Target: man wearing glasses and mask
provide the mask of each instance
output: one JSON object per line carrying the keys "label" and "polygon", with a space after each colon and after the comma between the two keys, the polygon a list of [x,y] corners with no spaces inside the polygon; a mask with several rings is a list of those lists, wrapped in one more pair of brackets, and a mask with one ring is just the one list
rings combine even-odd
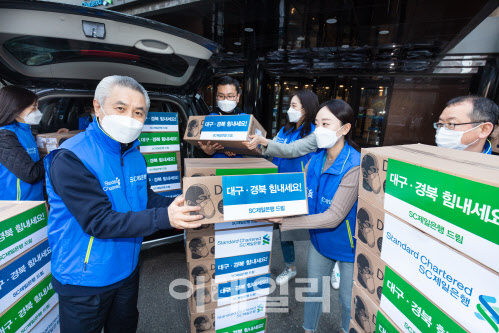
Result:
{"label": "man wearing glasses and mask", "polygon": [[450,100],[440,116],[438,122],[434,123],[434,127],[437,131],[435,136],[437,146],[447,148],[477,152],[491,155],[492,151],[491,143],[488,139],[498,121],[499,109],[497,105],[489,99],[477,96],[462,96]]}
{"label": "man wearing glasses and mask", "polygon": [[[240,97],[240,83],[235,79],[228,76],[223,76],[218,82],[216,96],[217,105],[210,115],[232,115],[245,114],[241,109],[237,107]],[[217,151],[225,148],[221,145],[216,143],[207,142],[206,144],[199,142],[200,147],[206,154],[215,158],[234,157],[243,157],[230,152],[222,153],[217,153]]]}

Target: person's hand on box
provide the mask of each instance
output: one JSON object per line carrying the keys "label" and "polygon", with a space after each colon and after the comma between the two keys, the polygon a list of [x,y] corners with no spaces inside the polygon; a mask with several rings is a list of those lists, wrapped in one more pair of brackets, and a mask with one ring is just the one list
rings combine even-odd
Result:
{"label": "person's hand on box", "polygon": [[200,206],[188,206],[184,205],[185,198],[181,194],[172,202],[168,208],[168,215],[171,227],[178,229],[188,229],[197,228],[201,226],[201,224],[197,222],[193,222],[203,219],[203,215],[191,215],[191,212],[195,212],[200,210]]}
{"label": "person's hand on box", "polygon": [[254,221],[261,222],[267,222],[271,223],[282,224],[283,222],[283,217],[278,217],[274,218],[260,219],[258,219]]}
{"label": "person's hand on box", "polygon": [[236,154],[232,152],[228,151],[225,151],[224,154],[229,157],[233,157],[237,155]]}
{"label": "person's hand on box", "polygon": [[67,133],[70,131],[66,128],[61,128],[57,131],[58,135],[60,133]]}
{"label": "person's hand on box", "polygon": [[215,152],[224,148],[223,146],[217,143],[211,144],[211,141],[209,141],[205,144],[199,141],[198,143],[200,146],[200,147],[205,153],[209,155],[213,155]]}
{"label": "person's hand on box", "polygon": [[249,150],[253,150],[257,148],[260,145],[267,147],[268,143],[268,139],[265,138],[259,135],[250,135],[249,138],[252,139],[250,142],[243,142],[243,143]]}

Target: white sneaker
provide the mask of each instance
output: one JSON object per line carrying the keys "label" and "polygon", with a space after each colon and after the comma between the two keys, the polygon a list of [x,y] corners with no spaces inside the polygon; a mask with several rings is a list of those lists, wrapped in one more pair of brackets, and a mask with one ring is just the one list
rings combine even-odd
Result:
{"label": "white sneaker", "polygon": [[276,283],[277,285],[281,285],[287,283],[287,282],[295,277],[297,273],[296,268],[292,268],[286,267],[283,271],[276,279]]}
{"label": "white sneaker", "polygon": [[340,272],[338,263],[336,262],[331,275],[331,286],[333,289],[337,290],[339,289],[340,281]]}

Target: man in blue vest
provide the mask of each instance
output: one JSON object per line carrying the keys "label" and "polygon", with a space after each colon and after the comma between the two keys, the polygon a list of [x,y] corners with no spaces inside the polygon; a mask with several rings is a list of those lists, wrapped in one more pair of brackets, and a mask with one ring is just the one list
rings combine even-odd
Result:
{"label": "man in blue vest", "polygon": [[[217,86],[216,97],[217,105],[210,115],[232,115],[245,114],[241,109],[237,107],[240,97],[240,83],[235,79],[228,76],[224,76],[218,81]],[[224,148],[221,144],[208,142],[205,144],[199,142],[200,147],[206,154],[215,158],[236,157],[242,157],[242,155],[237,155],[231,152],[217,153],[217,151]]]}
{"label": "man in blue vest", "polygon": [[491,143],[488,139],[498,121],[499,109],[497,105],[491,100],[483,97],[470,95],[466,96],[457,97],[449,101],[439,118],[438,122],[434,123],[434,127],[437,131],[436,136],[436,144],[440,147],[456,149],[477,152],[487,154],[492,154],[492,150]]}
{"label": "man in blue vest", "polygon": [[137,148],[139,144],[138,137],[142,129],[150,104],[148,94],[142,86],[130,77],[112,76],[103,79],[97,86],[93,103],[97,118],[85,131],[66,141],[45,158],[46,177],[50,208],[48,227],[48,237],[52,253],[52,286],[59,295],[60,322],[61,332],[98,332],[135,332],[138,320],[137,302],[139,277],[138,258],[143,237],[162,229],[175,228],[196,228],[201,226],[196,220],[202,219],[201,215],[189,215],[200,208],[183,206],[184,197],[165,198],[154,193],[148,184],[145,160]]}

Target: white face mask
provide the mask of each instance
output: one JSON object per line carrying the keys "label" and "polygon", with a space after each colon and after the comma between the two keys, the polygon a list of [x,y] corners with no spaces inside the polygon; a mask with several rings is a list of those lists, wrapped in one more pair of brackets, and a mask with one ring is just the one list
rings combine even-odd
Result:
{"label": "white face mask", "polygon": [[301,111],[298,111],[291,107],[290,107],[288,111],[287,112],[288,117],[289,121],[289,122],[293,123],[297,123],[299,121],[302,116],[302,115]]}
{"label": "white face mask", "polygon": [[127,116],[115,115],[107,115],[101,107],[102,112],[107,116],[100,120],[100,123],[104,131],[115,140],[121,143],[127,144],[136,140],[139,136],[142,130],[144,124],[136,119]]}
{"label": "white face mask", "polygon": [[462,138],[464,134],[482,125],[479,125],[466,131],[462,131],[448,130],[445,126],[441,128],[437,129],[437,132],[435,138],[436,143],[438,147],[448,148],[452,149],[463,150],[478,141],[478,139],[467,145],[461,143]]}
{"label": "white face mask", "polygon": [[344,125],[343,125],[336,131],[331,130],[323,127],[317,127],[314,132],[315,134],[318,148],[324,148],[328,149],[334,146],[337,142],[339,138],[336,133],[342,129]]}
{"label": "white face mask", "polygon": [[224,100],[217,101],[217,105],[221,111],[225,112],[229,112],[233,111],[236,107],[237,106],[237,102],[224,99]]}
{"label": "white face mask", "polygon": [[26,124],[33,125],[38,125],[40,122],[43,115],[39,110],[37,110],[35,111],[30,113],[24,117],[24,121]]}

